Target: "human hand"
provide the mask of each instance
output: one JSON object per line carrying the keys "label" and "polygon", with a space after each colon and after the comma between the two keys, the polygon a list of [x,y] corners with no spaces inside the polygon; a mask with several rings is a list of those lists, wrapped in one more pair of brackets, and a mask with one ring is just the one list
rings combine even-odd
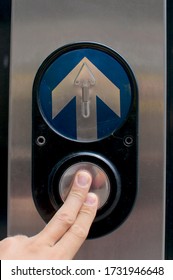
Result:
{"label": "human hand", "polygon": [[72,184],[71,190],[65,202],[50,221],[40,233],[32,237],[22,236],[20,235],[6,238],[0,242],[0,259],[9,259],[13,260],[16,259],[20,260],[33,259],[44,259],[57,260],[72,259],[79,249],[87,237],[89,229],[95,217],[98,204],[98,197],[93,193],[88,193],[92,180],[90,173],[84,170],[77,171],[77,173]]}

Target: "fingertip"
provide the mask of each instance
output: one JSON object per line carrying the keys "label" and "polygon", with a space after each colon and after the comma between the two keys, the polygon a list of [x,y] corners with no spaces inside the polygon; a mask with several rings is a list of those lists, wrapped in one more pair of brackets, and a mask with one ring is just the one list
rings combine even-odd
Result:
{"label": "fingertip", "polygon": [[83,187],[88,187],[86,186],[91,185],[92,179],[92,177],[90,173],[86,170],[81,170],[77,172],[75,178],[75,180],[78,186]]}
{"label": "fingertip", "polygon": [[85,203],[86,204],[90,206],[97,205],[98,207],[98,198],[96,194],[94,193],[88,193],[86,198]]}

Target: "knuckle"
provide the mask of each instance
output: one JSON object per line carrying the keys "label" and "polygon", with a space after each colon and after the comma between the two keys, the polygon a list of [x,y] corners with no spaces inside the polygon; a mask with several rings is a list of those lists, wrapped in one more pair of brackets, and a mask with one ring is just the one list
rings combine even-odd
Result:
{"label": "knuckle", "polygon": [[10,246],[14,244],[16,244],[16,242],[19,242],[25,239],[26,238],[28,238],[26,236],[18,235],[17,235],[13,237],[8,237],[6,238],[2,241],[0,242],[3,242],[6,246]]}
{"label": "knuckle", "polygon": [[71,191],[70,195],[74,198],[82,202],[84,201],[85,197],[85,195],[81,192],[78,191],[74,189],[74,190]]}
{"label": "knuckle", "polygon": [[9,237],[5,238],[5,239],[1,241],[1,245],[3,245],[7,248],[11,247],[15,242],[15,238],[12,237]]}
{"label": "knuckle", "polygon": [[76,219],[68,214],[70,213],[62,212],[60,213],[58,213],[56,218],[58,218],[56,219],[65,225],[65,226],[69,226],[69,227],[74,224],[75,220]]}
{"label": "knuckle", "polygon": [[86,239],[87,235],[88,235],[88,231],[86,230],[81,226],[77,224],[73,225],[70,229],[70,232],[76,237],[80,239]]}
{"label": "knuckle", "polygon": [[19,241],[23,241],[28,239],[28,236],[22,235],[16,235],[14,238]]}
{"label": "knuckle", "polygon": [[21,242],[22,241],[26,238],[27,238],[26,236],[18,235],[17,235],[13,237],[8,237],[3,240],[0,242],[1,248],[6,248],[4,249],[8,250],[19,245]]}
{"label": "knuckle", "polygon": [[93,208],[91,207],[86,206],[88,205],[83,205],[83,206],[80,211],[81,214],[84,214],[90,217],[94,216],[95,212]]}

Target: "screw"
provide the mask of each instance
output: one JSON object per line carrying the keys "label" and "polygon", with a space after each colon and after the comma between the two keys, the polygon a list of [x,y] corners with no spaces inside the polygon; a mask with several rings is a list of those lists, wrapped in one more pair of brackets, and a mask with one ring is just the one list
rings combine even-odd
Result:
{"label": "screw", "polygon": [[124,139],[124,145],[128,147],[132,145],[134,141],[132,136],[126,136]]}
{"label": "screw", "polygon": [[36,144],[39,146],[43,146],[44,144],[45,146],[46,140],[44,136],[39,136],[36,141]]}

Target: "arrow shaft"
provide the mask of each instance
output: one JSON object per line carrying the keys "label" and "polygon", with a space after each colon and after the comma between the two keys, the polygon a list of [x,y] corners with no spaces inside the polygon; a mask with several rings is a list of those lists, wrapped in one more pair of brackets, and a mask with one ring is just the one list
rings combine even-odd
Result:
{"label": "arrow shaft", "polygon": [[82,87],[82,96],[81,109],[82,115],[84,118],[88,118],[90,115],[90,108],[89,93],[89,87]]}
{"label": "arrow shaft", "polygon": [[[88,102],[85,102],[81,103],[81,94],[79,94],[77,95],[76,104],[76,111],[77,131],[77,138],[79,141],[82,140],[84,141],[95,140],[97,139],[97,132],[96,113],[96,98],[95,94],[91,94],[90,99]],[[89,115],[88,117],[84,117],[81,113],[81,106],[84,106],[83,110],[89,111]],[[89,104],[89,109],[88,107]]]}
{"label": "arrow shaft", "polygon": [[82,101],[84,102],[88,102],[89,100],[89,87],[82,87]]}

